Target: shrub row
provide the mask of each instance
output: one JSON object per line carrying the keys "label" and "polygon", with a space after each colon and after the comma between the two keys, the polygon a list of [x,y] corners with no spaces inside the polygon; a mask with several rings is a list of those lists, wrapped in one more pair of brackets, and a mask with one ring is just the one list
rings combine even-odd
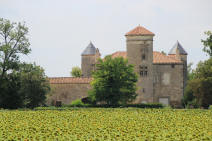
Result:
{"label": "shrub row", "polygon": [[108,105],[104,104],[92,105],[87,104],[81,105],[80,104],[78,105],[79,104],[73,105],[64,105],[61,107],[53,107],[55,106],[47,107],[38,107],[33,110],[64,110],[73,109],[74,107],[85,108],[127,108],[131,107],[140,108],[163,108],[165,107],[161,104],[157,103],[152,103],[150,104],[135,104],[119,105]]}

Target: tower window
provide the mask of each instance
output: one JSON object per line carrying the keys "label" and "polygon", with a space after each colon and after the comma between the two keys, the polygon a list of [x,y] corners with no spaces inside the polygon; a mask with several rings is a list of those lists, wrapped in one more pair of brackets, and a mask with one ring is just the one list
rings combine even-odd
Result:
{"label": "tower window", "polygon": [[145,54],[142,55],[142,60],[145,60],[146,58]]}
{"label": "tower window", "polygon": [[143,93],[145,93],[145,88],[143,88]]}
{"label": "tower window", "polygon": [[144,71],[144,76],[147,76],[147,71]]}
{"label": "tower window", "polygon": [[147,66],[140,66],[140,76],[147,76],[148,75]]}
{"label": "tower window", "polygon": [[140,76],[143,76],[144,72],[143,74],[143,71],[140,71]]}
{"label": "tower window", "polygon": [[173,64],[170,66],[173,68],[175,68],[175,65]]}

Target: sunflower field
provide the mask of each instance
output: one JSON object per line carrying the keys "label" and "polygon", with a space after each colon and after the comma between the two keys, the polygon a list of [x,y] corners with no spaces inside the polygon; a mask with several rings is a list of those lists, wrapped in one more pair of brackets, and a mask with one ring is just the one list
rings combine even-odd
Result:
{"label": "sunflower field", "polygon": [[162,109],[149,109],[127,108],[72,108],[74,109],[61,111],[55,110],[25,111],[18,111],[0,110],[0,141],[13,140],[22,140],[26,141],[31,140],[37,141],[38,140],[63,140],[67,141],[72,140],[92,141],[115,140],[139,141],[145,140],[149,141],[158,140],[158,141],[165,140],[171,141],[194,140],[212,140],[212,110],[184,110]]}

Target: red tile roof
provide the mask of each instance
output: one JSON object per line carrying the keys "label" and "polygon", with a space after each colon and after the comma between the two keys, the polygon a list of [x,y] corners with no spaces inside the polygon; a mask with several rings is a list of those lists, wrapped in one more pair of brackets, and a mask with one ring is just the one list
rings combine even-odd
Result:
{"label": "red tile roof", "polygon": [[153,63],[156,64],[181,64],[182,62],[183,61],[179,60],[175,57],[173,57],[167,56],[159,52],[155,51],[153,53]]}
{"label": "red tile roof", "polygon": [[138,26],[132,30],[125,34],[126,36],[139,35],[150,35],[154,36],[155,34],[143,27],[139,25],[140,26]]}
{"label": "red tile roof", "polygon": [[[167,56],[159,52],[155,51],[153,53],[153,63],[156,64],[180,64],[183,62],[179,60],[177,58],[172,56],[173,57]],[[112,58],[119,57],[127,58],[127,53],[123,51],[120,51],[116,52],[112,54]]]}
{"label": "red tile roof", "polygon": [[127,53],[124,51],[118,51],[112,54],[112,58],[120,57],[127,58]]}
{"label": "red tile roof", "polygon": [[91,82],[92,78],[88,78],[78,77],[51,77],[53,78],[48,78],[51,85],[52,84],[74,84],[72,83],[77,84],[87,84]]}

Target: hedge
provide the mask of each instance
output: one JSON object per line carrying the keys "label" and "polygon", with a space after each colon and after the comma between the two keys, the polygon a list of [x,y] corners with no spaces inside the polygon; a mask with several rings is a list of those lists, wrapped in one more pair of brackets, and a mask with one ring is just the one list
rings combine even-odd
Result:
{"label": "hedge", "polygon": [[108,105],[104,104],[92,105],[87,105],[89,104],[83,105],[77,105],[79,104],[73,105],[64,105],[61,107],[53,107],[55,106],[47,107],[38,107],[33,109],[36,110],[66,110],[73,109],[74,107],[78,108],[76,107],[81,108],[127,108],[131,107],[138,108],[164,108],[164,106],[162,104],[158,103],[152,103],[150,104],[135,104],[119,105]]}

